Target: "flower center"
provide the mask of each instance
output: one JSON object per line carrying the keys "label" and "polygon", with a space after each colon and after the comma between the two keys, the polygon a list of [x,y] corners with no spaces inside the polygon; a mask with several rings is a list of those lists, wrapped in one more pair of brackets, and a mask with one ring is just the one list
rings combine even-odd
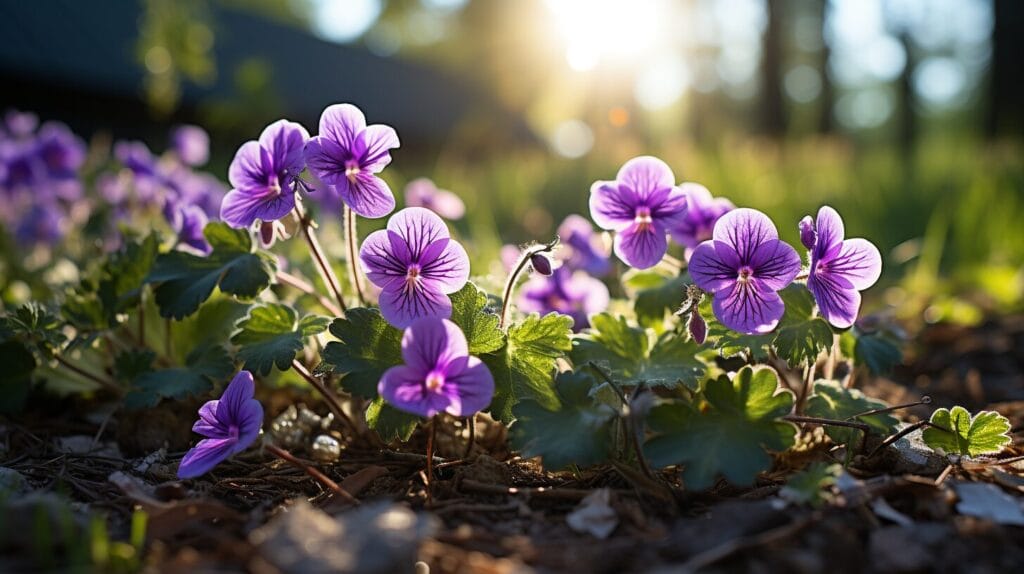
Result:
{"label": "flower center", "polygon": [[276,174],[272,174],[269,179],[268,183],[268,187],[271,196],[276,197],[281,195],[282,189],[279,178]]}
{"label": "flower center", "polygon": [[235,439],[237,440],[240,434],[240,428],[236,425],[229,425],[228,434],[229,438]]}
{"label": "flower center", "polygon": [[407,273],[405,282],[407,291],[414,289],[421,274],[421,266],[418,264],[410,264],[407,269]]}
{"label": "flower center", "polygon": [[753,274],[753,269],[748,266],[742,266],[738,271],[737,281],[741,283],[741,284],[745,284],[749,282]]}
{"label": "flower center", "polygon": [[634,222],[638,227],[638,231],[646,231],[652,224],[651,211],[649,207],[641,206],[636,209]]}
{"label": "flower center", "polygon": [[427,390],[431,392],[437,392],[441,388],[445,381],[443,373],[432,371],[426,377],[424,383]]}
{"label": "flower center", "polygon": [[828,272],[829,268],[827,264],[823,261],[819,261],[816,266],[815,271],[819,274],[824,274]]}
{"label": "flower center", "polygon": [[360,166],[354,161],[346,162],[345,176],[351,183],[355,183],[355,180],[361,170]]}

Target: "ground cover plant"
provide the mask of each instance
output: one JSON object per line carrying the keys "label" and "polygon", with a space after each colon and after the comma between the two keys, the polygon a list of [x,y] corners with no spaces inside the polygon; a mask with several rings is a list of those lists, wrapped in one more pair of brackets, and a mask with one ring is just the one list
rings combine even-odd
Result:
{"label": "ground cover plant", "polygon": [[[367,503],[388,498],[423,512],[403,519],[424,524],[411,549],[382,551],[406,569],[418,558],[453,571],[441,558],[452,547],[507,557],[506,569],[523,561],[555,569],[569,558],[517,551],[500,538],[462,537],[425,517],[476,525],[483,516],[519,515],[506,532],[544,533],[529,523],[536,503],[584,537],[609,538],[617,527],[651,542],[628,566],[680,562],[695,570],[813,527],[828,510],[865,506],[899,526],[948,489],[954,478],[960,513],[1014,523],[993,509],[1004,494],[980,477],[1020,489],[1008,417],[967,403],[932,409],[929,395],[889,403],[858,388],[901,362],[902,340],[896,324],[861,312],[861,294],[877,283],[884,263],[878,249],[828,204],[799,221],[774,220],[768,213],[718,197],[699,183],[681,182],[667,162],[647,155],[625,160],[617,173],[578,191],[589,199],[589,213],[569,216],[555,235],[503,250],[502,275],[471,266],[471,245],[451,224],[467,214],[459,196],[422,179],[409,183],[402,208],[383,175],[401,150],[398,130],[369,122],[359,107],[343,103],[326,106],[316,132],[282,118],[239,148],[226,173],[229,187],[204,171],[206,134],[194,126],[174,132],[172,149],[157,157],[140,143],[119,142],[105,160],[87,163],[84,143],[59,123],[35,127],[32,115],[11,113],[4,128],[3,223],[22,250],[49,249],[60,255],[47,281],[62,285],[51,297],[33,298],[31,254],[6,272],[24,279],[25,302],[5,309],[0,327],[5,423],[4,496],[12,499],[45,479],[114,515],[80,526],[57,498],[33,507],[34,538],[18,540],[13,513],[5,524],[9,545],[32,549],[28,564],[93,566],[130,571],[158,559],[253,567],[247,548],[280,570],[342,566],[311,532],[293,541],[282,530],[308,530],[326,515],[300,505],[282,513],[285,498],[308,498],[354,525],[399,511]],[[668,519],[728,497],[770,501],[728,541],[681,555]],[[63,436],[58,457],[49,459],[29,420],[51,421],[39,405],[75,400],[101,422],[83,447]],[[342,223],[345,258],[330,257],[318,233],[326,220]],[[117,424],[118,457],[102,454],[109,424]],[[67,220],[83,229],[84,245],[64,241]],[[799,231],[800,246],[779,239],[781,226]],[[371,542],[352,542],[351,553],[375,555]],[[241,534],[240,546],[227,550],[226,533]],[[209,553],[197,559],[181,549],[195,546]],[[107,522],[122,535],[109,540]],[[894,509],[884,495],[900,496]]]}

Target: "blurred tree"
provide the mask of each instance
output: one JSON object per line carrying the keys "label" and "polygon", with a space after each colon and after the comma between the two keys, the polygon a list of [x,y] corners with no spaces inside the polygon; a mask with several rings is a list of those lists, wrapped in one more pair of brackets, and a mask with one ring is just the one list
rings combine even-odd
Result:
{"label": "blurred tree", "polygon": [[761,132],[766,135],[777,137],[784,135],[787,128],[787,116],[786,103],[783,92],[783,46],[783,30],[785,15],[785,0],[766,0],[767,23],[763,38],[760,73],[760,120]]}
{"label": "blurred tree", "polygon": [[994,0],[994,26],[992,38],[992,57],[989,74],[990,78],[985,128],[989,137],[1024,135],[1024,115],[1021,105],[1024,100],[1024,76],[1021,72],[1021,56],[1024,52],[1024,3],[1020,0]]}
{"label": "blurred tree", "polygon": [[828,19],[829,4],[827,0],[812,2],[815,7],[814,15],[819,19],[819,28],[822,34],[821,48],[818,53],[818,68],[820,73],[821,87],[818,99],[819,107],[818,132],[822,134],[831,134],[834,129],[834,89],[829,68],[829,63],[831,55],[831,50],[825,30],[826,23]]}

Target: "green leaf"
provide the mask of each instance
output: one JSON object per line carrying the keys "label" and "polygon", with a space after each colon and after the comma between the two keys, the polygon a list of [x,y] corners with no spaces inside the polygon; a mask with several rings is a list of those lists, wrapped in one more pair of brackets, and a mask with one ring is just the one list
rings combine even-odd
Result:
{"label": "green leaf", "polygon": [[142,350],[128,350],[121,353],[114,359],[114,370],[115,378],[126,385],[132,385],[141,375],[154,371],[153,365],[156,358],[156,353],[148,349]]}
{"label": "green leaf", "polygon": [[401,352],[402,332],[388,324],[377,309],[365,308],[355,308],[347,311],[345,318],[335,319],[330,326],[330,333],[340,340],[328,343],[321,354],[324,365],[320,368],[342,375],[341,386],[354,395],[364,398],[377,398],[377,384],[386,369],[403,363]]}
{"label": "green leaf", "polygon": [[554,411],[533,400],[523,400],[512,408],[517,421],[508,429],[513,447],[521,451],[524,457],[540,456],[548,469],[561,469],[571,464],[583,466],[603,462],[608,457],[608,446],[611,441],[611,422],[616,412],[607,406],[596,402],[588,395],[595,382],[588,374],[566,372],[558,375],[555,387],[559,396],[559,405]]}
{"label": "green leaf", "polygon": [[779,356],[792,366],[804,364],[814,361],[820,353],[829,349],[833,342],[833,333],[831,327],[823,318],[815,316],[813,296],[804,285],[795,283],[778,292],[785,305],[785,312],[777,328],[773,343]]}
{"label": "green leaf", "polygon": [[498,328],[499,318],[497,314],[487,311],[487,296],[470,281],[461,290],[449,296],[453,307],[451,320],[460,327],[467,339],[470,355],[478,355],[498,351],[505,343],[504,333]]}
{"label": "green leaf", "polygon": [[54,357],[67,340],[62,331],[63,321],[45,306],[36,302],[29,302],[17,308],[3,317],[0,321],[0,328],[5,334],[3,340],[11,339],[19,341],[39,358],[44,360]]}
{"label": "green leaf", "polygon": [[654,336],[653,331],[628,325],[624,317],[613,317],[605,312],[591,317],[591,330],[574,338],[571,356],[574,365],[578,368],[592,362],[609,370],[613,379],[621,385],[631,386],[643,383],[652,386],[674,387],[681,382],[693,390],[705,372],[705,366],[695,356],[701,350],[697,344],[674,333],[666,333],[652,343]]}
{"label": "green leaf", "polygon": [[264,252],[253,252],[251,238],[246,230],[234,230],[224,223],[216,222],[207,225],[203,233],[213,249],[209,256],[203,257],[181,251],[174,251],[159,255],[146,281],[159,284],[154,291],[161,316],[174,318],[179,320],[196,312],[218,286],[223,292],[245,299],[253,298],[270,285],[271,279],[276,271],[276,262],[272,256]]}
{"label": "green leaf", "polygon": [[288,370],[297,353],[303,349],[306,339],[322,332],[328,327],[331,320],[325,317],[310,315],[298,320],[295,310],[283,304],[267,304],[251,308],[247,316],[240,320],[236,326],[238,330],[231,338],[232,343],[239,346],[238,357],[243,361],[245,369],[264,376],[270,373],[275,365],[280,371]]}
{"label": "green leaf", "polygon": [[137,305],[147,278],[158,256],[160,239],[155,232],[150,234],[141,242],[129,241],[118,251],[112,254],[103,266],[103,278],[99,284],[98,294],[103,306],[109,326],[116,324],[115,315],[123,312]]}
{"label": "green leaf", "polygon": [[754,361],[762,361],[768,357],[768,348],[774,338],[774,334],[758,335],[749,335],[738,333],[727,328],[719,322],[712,312],[712,296],[705,296],[699,307],[700,313],[707,323],[707,339],[705,345],[710,344],[723,358],[729,358],[749,353]]}
{"label": "green leaf", "polygon": [[0,379],[0,414],[11,414],[19,412],[24,406],[31,389],[32,374],[37,365],[36,360],[32,352],[20,342],[11,340],[0,343],[0,364],[4,374]]}
{"label": "green leaf", "polygon": [[744,366],[732,380],[724,375],[707,383],[704,393],[709,408],[701,412],[684,403],[670,403],[656,407],[648,418],[651,428],[658,434],[647,442],[645,449],[652,463],[659,466],[685,464],[683,476],[688,487],[699,490],[711,486],[719,474],[737,485],[751,484],[759,472],[769,469],[772,461],[765,449],[781,451],[793,446],[796,429],[792,424],[777,420],[790,412],[793,402],[792,393],[779,389],[776,374],[769,369],[754,369]]}
{"label": "green leaf", "polygon": [[[817,380],[813,388],[814,393],[807,401],[805,412],[808,416],[841,421],[854,420],[867,424],[873,431],[885,436],[892,433],[899,421],[891,415],[886,413],[855,418],[856,414],[887,407],[887,403],[866,397],[862,392],[856,389],[847,389],[835,381],[825,380]],[[860,440],[861,434],[857,429],[846,428],[826,425],[824,429],[827,435],[837,444],[848,444]]]}
{"label": "green leaf", "polygon": [[1010,424],[1007,418],[994,411],[980,411],[972,417],[964,407],[956,406],[951,410],[943,408],[934,411],[929,422],[949,431],[932,428],[926,428],[923,433],[923,440],[931,449],[941,450],[947,453],[973,456],[999,454],[1011,441],[1009,434]]}
{"label": "green leaf", "polygon": [[650,272],[642,272],[659,278],[656,282],[650,277],[635,276],[626,282],[630,287],[644,285],[636,290],[634,297],[634,309],[639,323],[645,327],[659,328],[663,327],[666,314],[674,313],[681,305],[686,295],[686,286],[689,281],[688,276],[684,274],[679,276],[666,278],[656,273]]}
{"label": "green leaf", "polygon": [[366,418],[368,426],[376,432],[386,442],[396,439],[405,442],[410,438],[420,420],[419,417],[403,412],[387,404],[382,397],[377,396],[367,407]]}
{"label": "green leaf", "polygon": [[555,409],[559,407],[559,399],[554,387],[555,364],[557,359],[564,356],[571,348],[571,328],[574,321],[569,316],[553,313],[543,316],[534,313],[509,328],[506,345],[497,352],[480,356],[495,378],[495,394],[490,410],[493,416],[505,422],[513,420],[512,405],[523,399],[533,399],[546,408]]}
{"label": "green leaf", "polygon": [[828,464],[821,462],[814,462],[803,470],[793,475],[787,482],[786,486],[782,488],[779,494],[782,498],[793,503],[818,507],[831,500],[833,496],[825,489],[835,484],[836,480],[841,473],[842,467],[838,464]]}
{"label": "green leaf", "polygon": [[891,372],[893,368],[902,361],[902,353],[898,344],[894,340],[882,333],[857,334],[852,357],[856,365],[866,365],[872,374],[883,374]]}
{"label": "green leaf", "polygon": [[219,346],[195,348],[187,357],[185,367],[170,368],[146,372],[136,378],[134,388],[125,398],[125,406],[131,409],[155,406],[163,398],[172,398],[179,399],[187,396],[203,394],[211,390],[213,382],[227,377],[234,372],[234,365],[226,350]]}

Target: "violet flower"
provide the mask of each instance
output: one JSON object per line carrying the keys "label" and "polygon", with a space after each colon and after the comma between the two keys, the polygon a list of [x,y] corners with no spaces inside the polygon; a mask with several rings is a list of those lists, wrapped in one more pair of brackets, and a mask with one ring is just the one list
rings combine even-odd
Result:
{"label": "violet flower", "polygon": [[702,242],[711,239],[715,224],[721,216],[735,208],[732,202],[724,198],[714,198],[706,187],[699,183],[683,183],[680,187],[687,200],[687,210],[685,216],[680,220],[679,224],[669,229],[672,239],[686,247],[688,254]]}
{"label": "violet flower", "polygon": [[450,191],[439,189],[429,178],[418,178],[408,183],[405,188],[405,201],[407,207],[423,207],[435,212],[443,218],[450,220],[459,220],[465,215],[465,205],[457,195]]}
{"label": "violet flower", "polygon": [[378,383],[378,393],[389,403],[400,410],[424,417],[431,417],[443,411],[457,417],[470,415],[488,407],[494,394],[494,379],[487,367],[479,358],[469,355],[467,341],[459,327],[447,319],[428,317],[416,320],[405,330],[402,340],[402,356],[405,364],[389,368]]}
{"label": "violet flower", "polygon": [[806,218],[801,223],[801,236],[804,243],[810,242],[810,267],[807,282],[807,286],[817,302],[820,313],[829,323],[838,328],[849,328],[856,320],[861,301],[860,291],[871,287],[880,277],[882,266],[881,256],[878,249],[870,242],[863,238],[844,239],[844,224],[838,213],[830,206],[822,206],[818,213],[815,227],[808,229]]}
{"label": "violet flower", "polygon": [[518,305],[519,310],[526,313],[537,312],[541,314],[556,312],[570,316],[574,319],[573,331],[578,332],[590,326],[589,316],[606,310],[609,303],[609,291],[603,283],[581,271],[574,272],[564,265],[553,271],[550,276],[534,276],[521,287]]}
{"label": "violet flower", "polygon": [[424,317],[449,318],[452,308],[448,295],[462,288],[469,278],[469,260],[464,248],[450,237],[448,228],[438,215],[424,208],[414,207],[401,210],[389,219],[386,229],[373,232],[364,241],[360,250],[360,258],[371,282],[382,289],[379,299],[380,312],[388,322],[398,328],[408,327],[417,319]]}
{"label": "violet flower", "polygon": [[263,422],[263,409],[260,403],[254,399],[255,385],[250,371],[242,370],[233,379],[227,387],[220,399],[208,401],[199,410],[199,420],[193,425],[193,431],[206,437],[186,453],[179,466],[178,477],[183,479],[201,476],[231,456],[248,448],[258,438]]}
{"label": "violet flower", "polygon": [[212,250],[204,235],[204,229],[209,220],[204,210],[195,205],[181,205],[168,202],[169,209],[165,209],[165,216],[176,234],[178,243],[189,246],[204,255],[208,255]]}
{"label": "violet flower", "polygon": [[376,175],[392,161],[388,150],[399,147],[400,143],[395,130],[389,126],[378,124],[367,126],[363,113],[356,107],[350,104],[337,104],[326,107],[320,119],[319,135],[310,139],[305,148],[305,158],[311,172],[340,196],[343,202],[357,214],[369,218],[380,218],[392,212],[395,207],[395,199],[389,185]]}
{"label": "violet flower", "polygon": [[53,201],[45,200],[31,205],[28,210],[20,215],[14,233],[16,241],[23,246],[29,246],[37,244],[56,244],[64,235],[64,222],[66,218],[63,211]]}
{"label": "violet flower", "polygon": [[686,211],[686,200],[681,190],[676,186],[673,172],[662,160],[648,156],[642,156],[630,160],[619,170],[615,181],[596,181],[591,188],[590,204],[591,216],[599,227],[616,232],[613,250],[618,257],[632,267],[644,269],[654,266],[662,259],[667,250],[667,231],[681,223]]}
{"label": "violet flower", "polygon": [[701,242],[694,251],[689,262],[689,271],[696,285],[714,296],[712,308],[719,321],[730,329],[747,334],[766,333],[774,329],[784,313],[784,304],[777,292],[789,285],[800,271],[801,263],[799,255],[791,246],[779,240],[776,227],[766,215],[756,210],[741,208],[732,211],[721,217],[715,225],[712,240]]}
{"label": "violet flower", "polygon": [[606,275],[611,271],[611,264],[607,250],[599,234],[595,233],[592,224],[582,216],[575,214],[569,214],[559,226],[557,232],[561,242],[560,257],[570,269],[581,270],[598,277]]}
{"label": "violet flower", "polygon": [[203,166],[209,159],[209,136],[203,128],[193,125],[182,125],[173,129],[171,133],[171,146],[182,163],[191,166]]}
{"label": "violet flower", "polygon": [[233,188],[223,199],[220,215],[222,220],[237,228],[248,228],[258,221],[272,221],[282,218],[295,208],[295,194],[293,183],[304,167],[303,152],[304,146],[309,137],[304,127],[299,124],[282,119],[271,124],[264,129],[258,141],[248,141],[239,148],[229,168],[229,181]]}

